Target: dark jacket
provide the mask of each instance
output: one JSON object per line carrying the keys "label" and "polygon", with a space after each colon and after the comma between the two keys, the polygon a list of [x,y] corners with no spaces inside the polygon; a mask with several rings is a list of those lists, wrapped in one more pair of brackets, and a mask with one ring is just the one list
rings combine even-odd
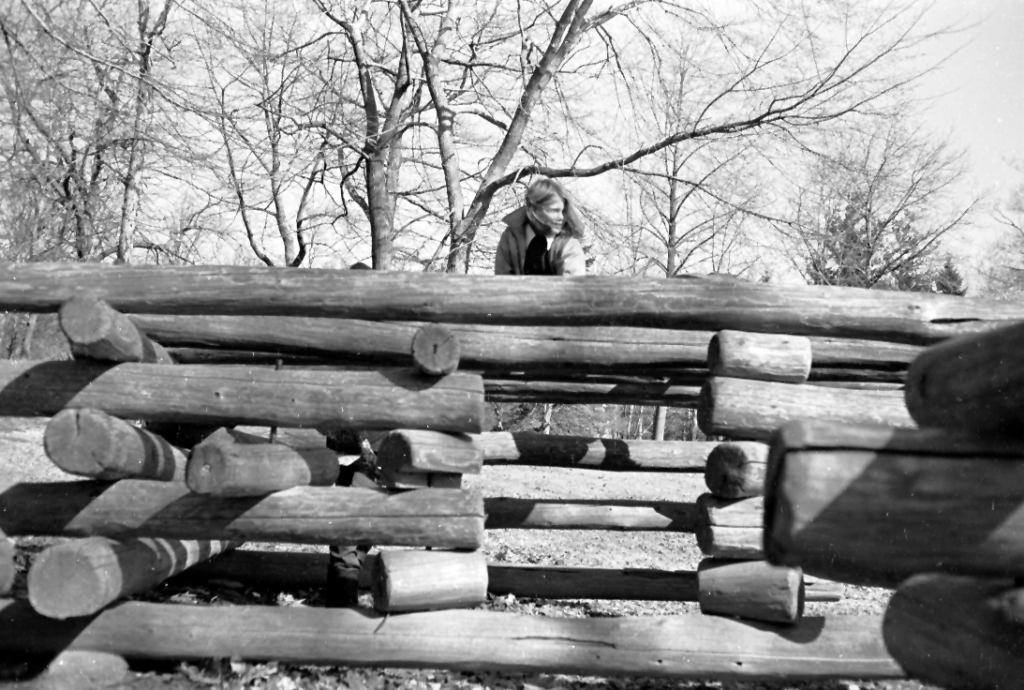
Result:
{"label": "dark jacket", "polygon": [[[526,221],[526,208],[520,208],[501,219],[507,225],[498,244],[495,260],[495,275],[523,275],[527,246],[533,237],[533,232]],[[586,264],[582,246],[578,238],[574,236],[567,227],[550,241],[547,252],[548,258],[555,275],[586,275]]]}

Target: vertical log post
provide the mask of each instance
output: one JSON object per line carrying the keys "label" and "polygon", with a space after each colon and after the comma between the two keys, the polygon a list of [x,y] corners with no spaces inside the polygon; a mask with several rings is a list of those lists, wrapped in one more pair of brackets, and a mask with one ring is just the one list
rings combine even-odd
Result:
{"label": "vertical log post", "polygon": [[6,596],[10,591],[13,584],[16,573],[16,569],[14,559],[15,546],[13,541],[11,540],[0,529],[0,596]]}
{"label": "vertical log post", "polygon": [[773,623],[791,624],[797,621],[802,614],[804,598],[801,569],[773,566],[764,561],[736,561],[713,559],[704,559],[698,567],[699,602],[702,613],[740,617]]}
{"label": "vertical log post", "polygon": [[52,417],[44,432],[44,448],[51,461],[65,472],[107,481],[129,478],[169,481],[180,481],[184,479],[187,459],[182,451],[154,433],[134,426],[125,421],[94,409],[64,409]]}
{"label": "vertical log post", "polygon": [[378,557],[374,565],[372,589],[375,609],[382,612],[419,611],[476,606],[485,602],[488,582],[487,566],[483,552],[421,551],[383,551]]}
{"label": "vertical log post", "polygon": [[711,376],[716,376],[790,383],[804,383],[808,379],[812,364],[812,351],[810,338],[800,336],[754,333],[731,330],[721,330],[712,337],[708,349],[708,368]]}
{"label": "vertical log post", "polygon": [[40,614],[51,618],[62,619],[93,614],[116,600],[153,587],[169,577],[238,544],[222,541],[183,541],[167,539],[134,539],[119,541],[103,537],[91,537],[51,546],[37,557],[28,573],[28,594],[31,605]]}

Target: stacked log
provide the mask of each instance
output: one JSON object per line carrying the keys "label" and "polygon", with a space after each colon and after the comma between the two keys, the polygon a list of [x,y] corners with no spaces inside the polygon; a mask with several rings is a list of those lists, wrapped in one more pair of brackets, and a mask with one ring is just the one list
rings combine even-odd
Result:
{"label": "stacked log", "polygon": [[28,598],[33,608],[39,613],[50,618],[61,619],[91,615],[117,600],[153,588],[168,578],[237,545],[221,541],[188,541],[157,539],[130,539],[121,541],[100,537],[91,537],[50,546],[35,559],[28,573]]}
{"label": "stacked log", "polygon": [[11,540],[0,530],[0,596],[5,596],[10,592],[16,574],[16,570],[14,558],[15,552],[14,542]]}

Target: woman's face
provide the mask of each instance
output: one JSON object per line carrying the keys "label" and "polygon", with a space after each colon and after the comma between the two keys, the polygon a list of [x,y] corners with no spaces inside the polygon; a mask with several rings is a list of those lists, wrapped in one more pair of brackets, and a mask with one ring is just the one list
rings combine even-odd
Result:
{"label": "woman's face", "polygon": [[556,232],[561,230],[564,222],[563,211],[564,213],[564,200],[557,196],[551,196],[543,202],[532,206],[532,209],[538,221]]}

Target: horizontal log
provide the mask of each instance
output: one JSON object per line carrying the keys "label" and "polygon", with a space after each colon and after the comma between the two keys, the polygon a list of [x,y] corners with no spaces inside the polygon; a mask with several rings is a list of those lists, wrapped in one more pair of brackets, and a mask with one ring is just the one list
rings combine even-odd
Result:
{"label": "horizontal log", "polygon": [[129,478],[169,481],[184,481],[187,458],[184,453],[158,435],[95,409],[63,409],[51,418],[46,427],[43,440],[46,453],[56,466],[69,473],[107,481]]}
{"label": "horizontal log", "polygon": [[713,558],[743,560],[762,560],[766,558],[763,546],[764,538],[764,529],[760,527],[737,527],[717,525],[705,523],[698,523],[695,528],[696,543],[705,557]]}
{"label": "horizontal log", "polygon": [[229,541],[189,541],[158,539],[132,539],[117,541],[102,536],[51,545],[34,559],[27,578],[29,600],[35,610],[44,616],[59,619],[90,615],[119,599],[153,588],[168,578],[202,561],[213,557],[236,545]]}
{"label": "horizontal log", "polygon": [[230,438],[208,439],[192,449],[187,465],[185,481],[190,490],[196,493],[224,497],[259,496],[299,486],[334,486],[340,469],[336,453],[328,448],[295,449],[285,445],[266,443],[239,443]]}
{"label": "horizontal log", "polygon": [[113,362],[139,362],[173,364],[174,360],[162,345],[155,343],[137,329],[129,318],[113,309],[107,304],[91,295],[81,294],[73,297],[62,305],[59,312],[59,319],[62,330],[69,341],[72,352],[75,356]]}
{"label": "horizontal log", "polygon": [[421,373],[430,376],[438,376],[450,374],[458,369],[460,360],[460,347],[458,339],[447,327],[441,324],[425,324],[416,330],[411,343],[411,354],[416,367]]}
{"label": "horizontal log", "polygon": [[486,465],[521,465],[555,467],[569,467],[624,471],[695,471],[704,469],[708,455],[719,442],[656,441],[583,437],[525,432],[485,432],[469,436],[475,447],[480,448]]}
{"label": "horizontal log", "polygon": [[800,569],[773,566],[764,561],[735,561],[715,559],[703,559],[698,569],[699,602],[702,613],[731,616],[772,623],[791,624],[802,616],[804,602],[802,576]]}
{"label": "horizontal log", "polygon": [[[129,673],[129,664],[122,656],[103,652],[83,651],[64,651],[52,655],[47,655],[49,663],[38,673],[27,679],[17,682],[5,682],[4,686],[5,690],[76,690],[80,688],[113,688],[123,685]],[[36,667],[29,666],[28,671],[34,671]]]}
{"label": "horizontal log", "polygon": [[488,587],[488,571],[484,555],[481,551],[470,552],[405,550],[401,551],[383,551],[375,559],[372,572],[374,608],[382,612],[405,612],[474,607],[486,602]]}
{"label": "horizontal log", "polygon": [[693,532],[696,522],[696,506],[692,503],[654,501],[586,501],[566,502],[558,500],[527,499],[499,497],[489,497],[484,499],[487,529],[566,529],[646,531]]}
{"label": "horizontal log", "polygon": [[748,333],[742,331],[722,330],[712,337],[708,351],[708,370],[711,376],[750,379],[791,383],[804,383],[808,378],[812,365],[812,350],[810,340],[805,337],[774,334]]}
{"label": "horizontal log", "polygon": [[705,473],[705,483],[711,493],[722,498],[735,499],[762,495],[767,467],[769,448],[767,444],[756,442],[733,442],[720,444],[709,453]]}
{"label": "horizontal log", "polygon": [[463,432],[480,431],[483,417],[482,383],[478,376],[459,373],[439,379],[424,378],[411,370],[335,371],[272,370],[260,367],[219,367],[199,365],[120,364],[114,366],[82,362],[20,362],[0,361],[0,416],[54,415],[66,408],[96,408],[120,418],[192,424],[243,424],[309,427],[330,425],[361,429],[419,428]]}
{"label": "horizontal log", "polygon": [[[1024,489],[1024,454],[1008,457],[1009,443],[991,443],[994,454],[969,454],[986,443],[980,438],[961,446],[951,443],[947,450],[933,448],[942,438],[936,432],[878,432],[879,438],[891,433],[892,447],[878,450],[849,447],[805,449],[800,438],[810,435],[805,424],[782,429],[771,451],[765,499],[765,541],[769,559],[777,564],[799,566],[808,572],[844,582],[892,586],[918,572],[945,572],[994,576],[1024,576],[1024,517],[1019,508]],[[915,436],[923,440],[914,451]],[[863,440],[862,446],[879,441]]]}
{"label": "horizontal log", "polygon": [[776,429],[789,421],[798,420],[827,421],[851,424],[874,424],[913,428],[914,423],[906,409],[901,392],[853,390],[844,390],[817,386],[779,383],[715,377],[708,380],[701,390],[697,422],[704,433],[753,440],[768,440]]}
{"label": "horizontal log", "polygon": [[898,662],[914,677],[939,686],[991,690],[1024,689],[1024,627],[1006,621],[987,603],[1009,584],[1003,580],[975,580],[971,578],[929,574],[916,576],[901,584],[891,599],[884,617],[883,632],[886,645]]}
{"label": "horizontal log", "polygon": [[485,399],[489,402],[541,402],[561,404],[609,404],[658,405],[674,407],[696,407],[700,391],[699,386],[676,385],[665,383],[595,383],[591,382],[503,380],[489,378],[484,381]]}
{"label": "horizontal log", "polygon": [[485,611],[442,611],[390,616],[360,610],[301,607],[210,607],[127,602],[113,606],[92,619],[57,622],[35,614],[25,601],[0,602],[0,651],[10,654],[42,653],[58,649],[108,651],[132,658],[179,659],[238,657],[242,660],[356,666],[449,668],[458,670],[597,675],[636,675],[691,679],[880,679],[905,677],[882,645],[880,617],[844,616],[828,619],[807,618],[796,626],[782,629],[766,624],[743,623],[720,617],[694,616],[579,619],[516,615]]}
{"label": "horizontal log", "polygon": [[754,497],[735,500],[722,498],[711,494],[702,494],[696,501],[698,524],[717,525],[727,527],[750,527],[763,528],[764,506],[763,497]]}
{"label": "horizontal log", "polygon": [[462,488],[462,474],[456,473],[430,473],[397,471],[385,468],[381,470],[379,481],[383,487],[388,489],[401,490],[436,488],[457,489]]}
{"label": "horizontal log", "polygon": [[517,325],[616,325],[720,331],[726,329],[788,334],[862,338],[924,344],[967,333],[977,333],[1024,318],[1024,305],[936,294],[829,287],[754,284],[738,281],[702,281],[594,276],[576,277],[457,276],[427,273],[347,271],[277,267],[191,266],[130,267],[67,263],[7,264],[0,269],[0,309],[12,311],[53,311],[78,292],[91,292],[121,312],[152,313],[316,316],[342,318]]}
{"label": "horizontal log", "polygon": [[[519,565],[490,563],[488,567],[488,591],[496,595],[512,594],[518,597],[553,599],[610,599],[666,601],[697,601],[697,581],[695,571],[626,568],[618,569],[560,566]],[[329,556],[325,553],[237,550],[200,564],[177,576],[174,580],[186,583],[213,580],[229,580],[247,584],[284,589],[305,589],[325,586]],[[843,599],[843,585],[815,578],[805,578],[805,602],[834,602]],[[365,563],[361,579],[369,589],[370,576]]]}
{"label": "horizontal log", "polygon": [[906,403],[913,418],[923,427],[935,427],[950,430],[962,430],[980,434],[990,433],[1022,436],[1021,420],[1024,416],[1024,355],[1021,351],[1021,343],[1024,338],[1024,323],[980,334],[957,339],[928,349],[915,360],[909,369],[906,387]]}
{"label": "horizontal log", "polygon": [[123,479],[113,484],[86,481],[15,484],[0,492],[0,528],[11,535],[66,536],[157,537],[180,539],[213,539],[316,544],[353,543],[478,549],[483,537],[483,507],[480,495],[469,491],[447,490],[408,491],[393,495],[369,489],[333,487],[299,487],[262,497],[222,498],[195,495],[183,484]]}
{"label": "horizontal log", "polygon": [[437,472],[467,474],[480,474],[483,462],[483,452],[474,441],[475,437],[422,430],[395,430],[385,436],[376,452],[378,464],[383,468],[395,471],[421,473]]}

